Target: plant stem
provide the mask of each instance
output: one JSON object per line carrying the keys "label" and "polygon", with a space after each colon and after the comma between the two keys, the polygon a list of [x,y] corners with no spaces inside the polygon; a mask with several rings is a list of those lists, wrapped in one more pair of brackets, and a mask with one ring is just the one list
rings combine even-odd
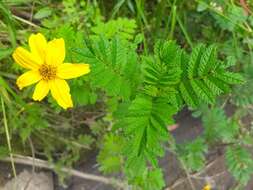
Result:
{"label": "plant stem", "polygon": [[143,2],[138,0],[135,0],[137,11],[137,18],[140,25],[141,31],[143,35],[144,39],[143,40],[144,52],[146,56],[148,53],[148,46],[147,41],[145,37],[144,25],[147,30],[148,28],[148,23],[143,11]]}
{"label": "plant stem", "polygon": [[179,25],[185,37],[188,44],[190,45],[191,49],[193,49],[193,44],[189,36],[187,31],[184,26],[180,18],[179,17],[178,15],[176,18]]}
{"label": "plant stem", "polygon": [[39,28],[39,26],[33,23],[18,16],[14,15],[13,14],[13,18],[15,18],[15,19],[24,23],[35,28]]}
{"label": "plant stem", "polygon": [[171,24],[171,28],[169,36],[170,37],[168,38],[172,40],[174,35],[175,26],[176,22],[177,18],[176,20],[177,14],[177,9],[176,4],[175,6],[173,2],[172,11],[172,15]]}
{"label": "plant stem", "polygon": [[13,174],[16,180],[17,174],[16,176],[16,171],[13,157],[11,145],[10,138],[9,130],[7,120],[5,108],[4,101],[1,95],[1,103],[3,115],[3,118],[5,130],[7,142],[9,153],[12,167],[13,173]]}

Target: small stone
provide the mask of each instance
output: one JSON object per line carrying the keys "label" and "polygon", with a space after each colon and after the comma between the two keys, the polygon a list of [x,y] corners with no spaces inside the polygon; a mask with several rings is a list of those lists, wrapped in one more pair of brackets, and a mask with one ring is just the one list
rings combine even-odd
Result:
{"label": "small stone", "polygon": [[0,187],[0,190],[52,190],[54,189],[53,184],[52,174],[49,172],[45,172],[35,173],[25,170],[19,174],[16,179],[14,178],[7,182],[3,188]]}

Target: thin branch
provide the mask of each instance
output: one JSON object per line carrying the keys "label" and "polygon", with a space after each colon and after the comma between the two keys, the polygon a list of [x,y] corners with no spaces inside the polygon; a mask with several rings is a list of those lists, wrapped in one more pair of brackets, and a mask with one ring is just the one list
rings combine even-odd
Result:
{"label": "thin branch", "polygon": [[216,159],[214,160],[207,165],[204,169],[198,172],[193,174],[188,174],[190,175],[185,178],[181,178],[177,180],[170,186],[165,189],[166,190],[172,190],[176,188],[178,186],[183,183],[190,178],[201,180],[206,180],[208,178],[212,179],[224,174],[225,173],[224,171],[220,173],[216,174],[212,176],[203,177],[199,176],[205,173],[207,169],[211,168],[216,162],[219,159]]}
{"label": "thin branch", "polygon": [[204,177],[198,176],[198,173],[194,175],[193,175],[190,177],[196,179],[201,180],[205,180],[206,182],[207,179],[211,179],[216,178],[220,176],[225,174],[227,172],[223,171],[221,172],[211,176],[206,176]]}
{"label": "thin branch", "polygon": [[30,137],[28,137],[28,140],[31,150],[33,161],[32,170],[34,175],[35,171],[35,165],[34,161],[35,157],[35,149],[32,141]]}
{"label": "thin branch", "polygon": [[187,180],[188,180],[192,190],[196,190],[196,188],[191,178],[191,175],[183,161],[183,160],[178,157],[178,159],[180,162],[186,174],[187,178]]}
{"label": "thin branch", "polygon": [[[107,184],[108,184],[119,187],[121,189],[126,189],[127,186],[128,185],[123,182],[112,178],[108,178],[101,176],[85,173],[80,171],[68,168],[63,167],[59,169],[66,174],[84,179],[89,180],[100,182]],[[15,163],[20,164],[28,165],[51,170],[54,170],[55,166],[55,165],[43,160],[30,157],[26,156],[16,155],[14,155],[13,160]],[[12,158],[8,157],[6,158],[0,159],[2,161],[6,162],[10,162]]]}
{"label": "thin branch", "polygon": [[[192,190],[196,190],[196,188],[191,178],[191,175],[183,161],[177,154],[174,150],[170,149],[167,147],[164,148],[176,156],[181,165],[183,170],[184,170],[187,177],[185,178],[188,180]],[[185,179],[182,180],[180,179],[175,182],[178,186],[177,182],[178,183],[180,184],[185,181]],[[171,145],[173,144],[169,142],[170,146]],[[169,190],[170,190],[170,188],[166,189]]]}
{"label": "thin branch", "polygon": [[39,26],[27,20],[15,15],[13,15],[13,19],[14,18],[17,20],[29,25],[36,28],[39,28]]}

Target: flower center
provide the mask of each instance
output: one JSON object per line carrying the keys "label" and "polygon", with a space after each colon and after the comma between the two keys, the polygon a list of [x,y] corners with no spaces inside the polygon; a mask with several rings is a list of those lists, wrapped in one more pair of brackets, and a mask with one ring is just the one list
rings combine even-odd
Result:
{"label": "flower center", "polygon": [[43,80],[51,80],[55,78],[56,76],[56,69],[57,71],[56,67],[50,65],[44,64],[39,68],[39,72],[42,77]]}

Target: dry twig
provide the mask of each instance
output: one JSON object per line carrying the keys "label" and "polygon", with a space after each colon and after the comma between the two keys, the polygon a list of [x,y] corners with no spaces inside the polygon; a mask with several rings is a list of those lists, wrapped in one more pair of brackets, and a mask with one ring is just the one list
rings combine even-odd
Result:
{"label": "dry twig", "polygon": [[[81,178],[88,180],[90,180],[112,185],[117,187],[121,189],[126,189],[127,187],[127,185],[123,182],[112,178],[108,178],[101,176],[85,173],[80,171],[68,168],[62,167],[60,170],[65,173],[69,174],[69,175]],[[52,170],[55,168],[55,165],[43,160],[30,157],[26,156],[16,155],[14,155],[13,160],[15,163],[38,167],[47,169]],[[6,158],[0,159],[0,160],[5,162],[9,162],[11,161],[10,157],[8,157]]]}
{"label": "dry twig", "polygon": [[212,179],[224,174],[225,173],[224,171],[220,173],[216,174],[212,176],[202,177],[200,176],[203,175],[206,171],[206,170],[210,168],[215,164],[218,159],[216,159],[214,160],[207,165],[204,169],[199,172],[192,174],[188,174],[187,177],[183,178],[181,178],[177,180],[170,186],[165,189],[166,190],[171,190],[175,189],[175,188],[183,183],[187,180],[191,179],[206,180],[207,178]]}

